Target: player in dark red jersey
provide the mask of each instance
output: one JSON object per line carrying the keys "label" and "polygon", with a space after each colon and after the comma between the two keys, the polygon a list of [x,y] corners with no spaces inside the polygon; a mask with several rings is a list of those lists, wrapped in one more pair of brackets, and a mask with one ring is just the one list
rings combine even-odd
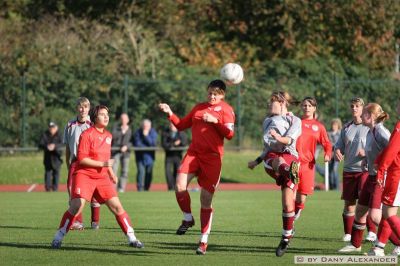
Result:
{"label": "player in dark red jersey", "polygon": [[[368,255],[380,256],[384,256],[384,248],[392,232],[400,239],[400,219],[397,215],[397,212],[400,205],[400,120],[398,120],[391,135],[388,145],[378,157],[376,160],[378,166],[377,175],[377,183],[383,188],[382,201],[383,204],[382,209],[382,218],[379,226],[377,239],[373,248],[368,253]],[[400,117],[400,100],[398,100],[396,111]],[[399,253],[395,249],[391,255],[398,255]]]}
{"label": "player in dark red jersey", "polygon": [[324,157],[324,161],[326,162],[330,161],[332,154],[332,145],[330,142],[324,125],[315,119],[317,107],[317,102],[315,98],[311,97],[305,97],[301,103],[301,108],[303,112],[302,119],[302,133],[298,139],[296,148],[299,154],[300,168],[299,176],[300,182],[299,181],[296,197],[295,207],[296,219],[300,217],[301,212],[304,208],[304,206],[307,196],[312,194],[314,190],[315,166],[315,152],[317,143],[321,144],[324,149],[325,154]]}
{"label": "player in dark red jersey", "polygon": [[235,117],[233,109],[229,104],[224,101],[226,86],[224,82],[220,80],[213,80],[208,86],[208,102],[204,102],[196,105],[187,116],[181,119],[173,113],[168,104],[164,103],[159,104],[159,108],[168,115],[168,118],[176,127],[180,131],[188,128],[192,128],[192,141],[179,169],[176,184],[176,198],[184,216],[182,223],[176,233],[179,235],[185,234],[186,231],[195,224],[191,209],[191,200],[187,188],[191,180],[196,176],[201,190],[200,200],[201,204],[200,221],[201,219],[201,236],[196,254],[203,255],[206,253],[208,238],[211,227],[213,214],[212,201],[214,193],[220,181],[222,162],[224,138],[230,140],[234,135],[234,127]]}
{"label": "player in dark red jersey", "polygon": [[298,153],[296,149],[296,143],[298,138],[301,134],[301,120],[288,111],[288,106],[293,103],[292,98],[287,92],[278,91],[273,93],[270,98],[269,109],[269,114],[263,124],[263,132],[264,148],[262,153],[256,160],[248,162],[248,166],[251,170],[263,161],[265,170],[270,176],[276,180],[276,184],[281,186],[282,194],[282,217],[283,227],[281,240],[276,250],[276,256],[280,257],[284,255],[288,248],[290,240],[294,234],[294,230],[293,226],[295,215],[295,193],[299,179],[299,171],[300,165],[298,161]]}
{"label": "player in dark red jersey", "polygon": [[92,121],[94,122],[94,126],[88,129],[81,134],[79,144],[77,158],[78,164],[72,184],[71,197],[72,198],[69,209],[65,212],[60,223],[59,229],[55,235],[52,244],[52,248],[60,248],[64,237],[68,232],[77,215],[82,212],[86,201],[90,201],[95,196],[99,203],[105,203],[115,216],[118,223],[123,231],[127,236],[129,245],[138,248],[145,247],[136,237],[129,217],[122,206],[116,192],[115,185],[118,180],[112,169],[113,160],[110,160],[112,135],[106,128],[109,122],[108,109],[105,105],[99,105],[93,109],[90,116]]}

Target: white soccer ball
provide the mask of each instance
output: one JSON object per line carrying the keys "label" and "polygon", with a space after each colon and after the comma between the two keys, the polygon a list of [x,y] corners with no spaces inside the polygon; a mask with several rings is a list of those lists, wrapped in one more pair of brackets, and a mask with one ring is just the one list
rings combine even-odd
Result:
{"label": "white soccer ball", "polygon": [[221,78],[229,85],[230,84],[239,84],[243,79],[244,75],[242,67],[238,64],[234,63],[228,63],[221,68],[220,73]]}

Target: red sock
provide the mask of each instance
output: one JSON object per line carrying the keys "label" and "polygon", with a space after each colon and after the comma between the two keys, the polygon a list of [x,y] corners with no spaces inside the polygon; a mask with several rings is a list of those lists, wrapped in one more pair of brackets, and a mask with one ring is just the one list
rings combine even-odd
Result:
{"label": "red sock", "polygon": [[203,208],[201,208],[200,216],[201,222],[201,233],[204,234],[209,234],[211,229],[213,214],[213,209],[211,208],[207,209]]}
{"label": "red sock", "polygon": [[96,202],[92,202],[91,205],[91,222],[94,222],[99,223],[100,211],[100,204]]}
{"label": "red sock", "polygon": [[379,225],[378,230],[377,238],[378,242],[383,243],[381,244],[386,244],[389,238],[392,233],[392,229],[391,229],[389,224],[386,219],[382,218]]}
{"label": "red sock", "polygon": [[355,217],[354,213],[351,213],[351,215],[343,213],[342,216],[343,217],[344,231],[345,234],[351,234],[352,230],[352,228]]}
{"label": "red sock", "polygon": [[295,212],[296,216],[299,212],[299,211],[304,209],[305,205],[304,203],[298,202],[296,200],[295,205]]}
{"label": "red sock", "polygon": [[133,227],[129,215],[125,212],[119,215],[115,215],[115,217],[120,227],[125,234],[133,232]]}
{"label": "red sock", "polygon": [[69,231],[71,226],[75,220],[74,214],[73,216],[69,211],[66,211],[63,216],[60,223],[59,228],[60,229],[62,230],[64,234],[68,232]]}
{"label": "red sock", "polygon": [[182,211],[183,212],[187,213],[191,213],[191,199],[189,194],[188,191],[183,191],[181,192],[175,192],[177,201],[179,206]]}
{"label": "red sock", "polygon": [[395,215],[394,215],[387,218],[387,221],[391,228],[393,233],[399,238],[400,238],[400,218]]}
{"label": "red sock", "polygon": [[289,239],[292,238],[293,234],[293,226],[295,217],[295,213],[292,209],[292,211],[283,211],[282,215],[283,225],[283,238]]}
{"label": "red sock", "polygon": [[367,218],[367,222],[366,223],[368,232],[372,232],[376,234],[377,230],[377,228],[375,224],[372,220],[370,216],[368,214]]}
{"label": "red sock", "polygon": [[363,233],[366,227],[366,223],[360,223],[356,221],[355,220],[352,227],[351,238],[351,242],[353,246],[357,248],[361,246],[363,235]]}

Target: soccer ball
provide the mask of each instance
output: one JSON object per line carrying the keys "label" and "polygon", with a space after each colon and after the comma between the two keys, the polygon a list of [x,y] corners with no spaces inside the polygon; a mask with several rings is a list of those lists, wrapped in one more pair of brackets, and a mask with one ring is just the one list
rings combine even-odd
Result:
{"label": "soccer ball", "polygon": [[228,63],[221,68],[220,73],[221,78],[229,85],[232,84],[239,84],[243,79],[244,75],[242,67],[238,64],[234,63]]}

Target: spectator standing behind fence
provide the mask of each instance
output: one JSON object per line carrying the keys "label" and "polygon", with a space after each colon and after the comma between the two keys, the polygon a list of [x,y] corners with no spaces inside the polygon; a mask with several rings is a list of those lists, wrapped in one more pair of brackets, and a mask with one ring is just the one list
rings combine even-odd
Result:
{"label": "spectator standing behind fence", "polygon": [[62,162],[62,153],[61,149],[63,145],[62,143],[62,139],[58,131],[58,126],[54,122],[50,122],[48,126],[48,130],[45,131],[42,136],[39,143],[39,148],[44,149],[44,155],[45,177],[44,175],[45,183],[45,190],[49,192],[50,191],[57,191],[58,189],[60,170]]}
{"label": "spectator standing behind fence", "polygon": [[[339,175],[338,171],[339,163],[333,156],[329,162],[329,189],[332,190],[339,190],[340,183],[339,179]],[[340,119],[341,118],[334,118],[331,122],[331,131],[328,132],[328,136],[332,144],[335,145],[335,144],[339,138],[341,129],[342,129],[342,123]],[[318,173],[322,176],[324,176],[325,170],[324,168],[319,165],[318,164],[316,169]]]}
{"label": "spectator standing behind fence", "polygon": [[123,192],[125,191],[128,178],[129,165],[131,144],[132,132],[129,125],[129,118],[126,113],[122,113],[120,117],[120,123],[115,126],[112,132],[112,149],[112,158],[114,159],[113,170],[115,174],[119,174],[118,173],[119,164],[121,164],[121,174],[119,177],[117,187],[118,192]]}
{"label": "spectator standing behind fence", "polygon": [[163,132],[162,137],[162,146],[165,151],[165,172],[168,190],[174,190],[176,181],[177,173],[182,157],[182,149],[178,150],[174,150],[174,148],[181,148],[187,146],[188,142],[186,133],[182,131],[178,131],[171,121],[168,128]]}
{"label": "spectator standing behind fence", "polygon": [[151,185],[152,179],[152,175],[153,167],[155,159],[155,150],[153,149],[156,145],[157,141],[157,133],[152,127],[152,122],[148,119],[144,119],[141,123],[141,127],[134,133],[133,143],[136,148],[149,148],[153,150],[136,150],[135,153],[137,169],[137,191],[148,191]]}

